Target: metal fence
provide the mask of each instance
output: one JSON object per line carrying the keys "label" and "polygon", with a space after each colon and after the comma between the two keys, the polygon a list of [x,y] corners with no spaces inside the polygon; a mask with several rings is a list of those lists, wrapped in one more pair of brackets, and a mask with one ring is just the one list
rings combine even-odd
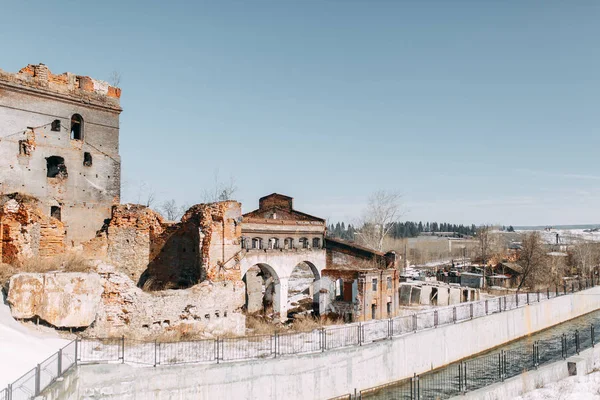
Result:
{"label": "metal fence", "polygon": [[43,390],[76,365],[78,345],[76,341],[73,341],[68,344],[26,373],[4,389],[0,391],[0,400],[29,400],[40,394]]}
{"label": "metal fence", "polygon": [[565,359],[595,346],[598,342],[599,336],[596,328],[592,323],[587,329],[578,329],[549,338],[535,341],[530,345],[525,345],[480,356],[452,364],[444,368],[398,381],[360,391],[361,392],[347,395],[349,400],[407,400],[446,399],[476,390],[535,369],[542,365]]}
{"label": "metal fence", "polygon": [[[122,338],[104,339],[100,338],[75,340],[25,374],[0,392],[0,400],[23,400],[33,398],[71,368],[78,363],[126,362],[150,366],[192,363],[216,363],[255,359],[274,358],[287,355],[323,352],[345,347],[359,346],[427,329],[434,329],[438,327],[513,309],[578,291],[594,286],[594,281],[583,280],[532,293],[517,293],[492,299],[442,307],[401,317],[320,328],[312,331],[269,335],[260,335],[232,338],[222,338],[176,342],[145,342]],[[454,382],[458,379],[458,389],[465,389],[473,384],[467,378],[455,378],[453,374],[458,374],[457,370],[442,376],[429,377],[425,375],[413,378],[400,385],[402,393],[428,393],[441,382]],[[593,343],[593,336],[579,335],[577,341],[560,338],[566,355],[576,348],[583,348]],[[543,346],[544,342],[539,342],[538,363],[556,358],[555,350]],[[468,377],[469,365],[465,364],[463,374]],[[507,363],[512,363],[512,354],[506,354]]]}
{"label": "metal fence", "polygon": [[591,282],[583,281],[581,283],[566,285],[538,292],[523,293],[519,292],[501,297],[438,308],[400,317],[319,328],[311,331],[290,333],[276,333],[272,335],[259,335],[231,338],[221,338],[179,342],[143,342],[123,338],[113,339],[83,339],[79,341],[78,362],[85,363],[108,362],[125,362],[146,365],[170,365],[188,363],[216,363],[271,358],[296,354],[323,352],[345,347],[360,346],[427,329],[434,329],[441,326],[481,317],[494,313],[503,312],[574,292],[591,286]]}

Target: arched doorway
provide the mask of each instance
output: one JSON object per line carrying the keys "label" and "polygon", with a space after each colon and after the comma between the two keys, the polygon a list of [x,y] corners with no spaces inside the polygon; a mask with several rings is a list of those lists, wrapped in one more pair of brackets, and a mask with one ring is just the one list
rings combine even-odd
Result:
{"label": "arched doorway", "polygon": [[288,318],[298,314],[303,315],[320,316],[320,304],[319,300],[320,292],[320,275],[318,269],[311,263],[306,261],[298,264],[293,269],[288,281],[288,295],[287,300]]}
{"label": "arched doorway", "polygon": [[271,266],[262,263],[255,265],[248,269],[242,279],[245,283],[246,289],[246,297],[245,308],[248,313],[259,313],[266,314],[276,312],[280,309],[280,305],[278,301],[278,296],[280,289],[280,282],[278,276]]}

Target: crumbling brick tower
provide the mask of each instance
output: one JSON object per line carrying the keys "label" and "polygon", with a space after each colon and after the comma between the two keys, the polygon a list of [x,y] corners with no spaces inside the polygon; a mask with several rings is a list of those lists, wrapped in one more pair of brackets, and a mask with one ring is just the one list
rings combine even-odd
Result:
{"label": "crumbling brick tower", "polygon": [[0,195],[18,192],[38,198],[43,212],[64,222],[68,246],[91,239],[102,226],[104,220],[111,217],[111,206],[120,202],[120,170],[119,141],[120,89],[86,76],[80,76],[69,73],[54,76],[44,64],[27,66],[15,74],[0,71]]}

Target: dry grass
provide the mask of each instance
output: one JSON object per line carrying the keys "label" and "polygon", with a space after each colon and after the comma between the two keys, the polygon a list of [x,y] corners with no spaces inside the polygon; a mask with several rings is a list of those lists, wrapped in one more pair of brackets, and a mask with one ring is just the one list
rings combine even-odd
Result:
{"label": "dry grass", "polygon": [[344,323],[342,319],[337,317],[328,317],[316,318],[309,316],[296,316],[292,322],[287,324],[283,324],[277,320],[272,320],[266,317],[259,315],[246,315],[246,322],[247,334],[252,335],[271,335],[275,333],[303,332],[307,332],[327,326],[334,325],[339,325]]}
{"label": "dry grass", "polygon": [[90,272],[92,268],[88,260],[79,254],[75,253],[71,253],[49,258],[43,258],[37,257],[24,260],[15,265],[5,264],[0,264],[0,286],[6,285],[11,276],[18,273],[43,273],[55,271],[64,272]]}

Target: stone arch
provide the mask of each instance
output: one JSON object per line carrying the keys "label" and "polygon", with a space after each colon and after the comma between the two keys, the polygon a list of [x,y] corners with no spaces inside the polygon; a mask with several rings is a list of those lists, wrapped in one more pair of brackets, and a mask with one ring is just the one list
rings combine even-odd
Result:
{"label": "stone arch", "polygon": [[248,313],[266,313],[271,307],[275,313],[282,313],[281,301],[280,301],[282,289],[281,281],[275,269],[268,264],[264,263],[258,263],[247,269],[242,278],[245,284],[246,290],[246,297],[245,308]]}
{"label": "stone arch", "polygon": [[287,298],[289,314],[303,313],[312,312],[314,316],[320,316],[321,312],[320,305],[320,283],[321,275],[318,268],[312,262],[306,261],[297,263],[291,271],[288,283],[288,293]]}

